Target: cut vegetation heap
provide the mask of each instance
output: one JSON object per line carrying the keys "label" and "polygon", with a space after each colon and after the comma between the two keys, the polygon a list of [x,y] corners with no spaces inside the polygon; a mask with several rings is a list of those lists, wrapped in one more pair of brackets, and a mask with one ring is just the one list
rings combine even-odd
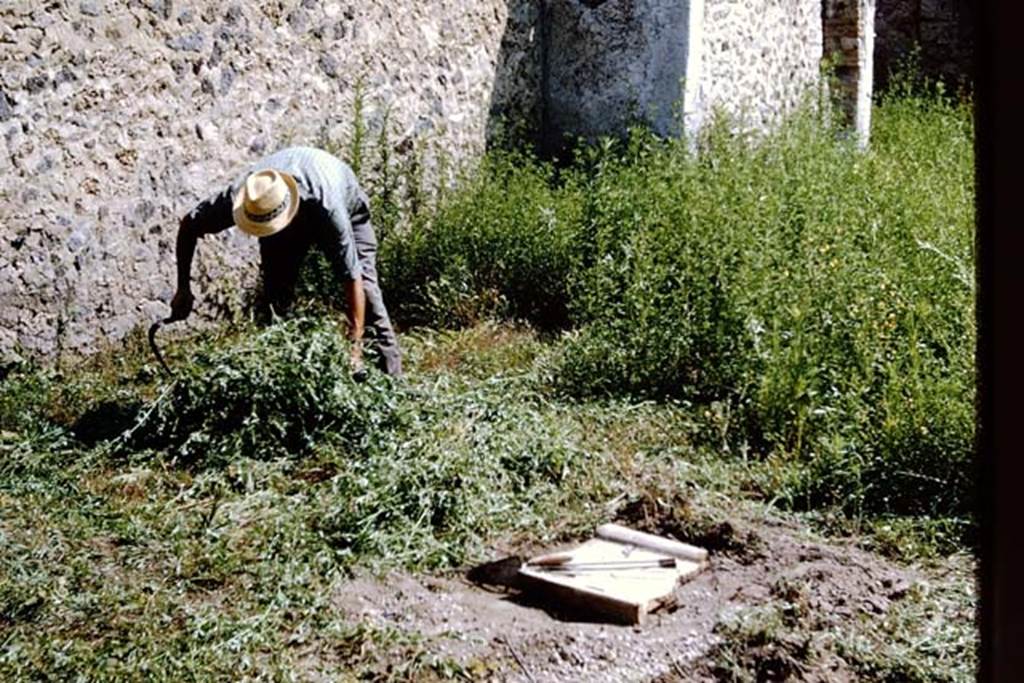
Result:
{"label": "cut vegetation heap", "polygon": [[325,444],[336,444],[340,450],[366,450],[379,430],[393,429],[396,417],[387,378],[374,373],[372,382],[358,383],[352,378],[349,368],[340,361],[348,351],[342,332],[304,319],[269,327],[231,347],[208,349],[196,355],[174,382],[143,410],[135,424],[118,440],[117,450],[129,453],[148,447],[166,452],[176,464],[194,467],[223,466],[242,456],[264,460],[306,457]]}

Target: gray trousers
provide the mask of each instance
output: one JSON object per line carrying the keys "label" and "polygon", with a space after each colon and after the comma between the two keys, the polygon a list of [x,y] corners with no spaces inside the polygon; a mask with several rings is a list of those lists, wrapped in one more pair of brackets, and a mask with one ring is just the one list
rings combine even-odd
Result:
{"label": "gray trousers", "polygon": [[[336,255],[336,238],[319,228],[318,221],[306,222],[301,213],[288,227],[272,236],[260,239],[261,267],[263,282],[262,302],[259,307],[262,317],[268,317],[271,311],[279,315],[286,315],[291,308],[294,298],[294,292],[301,266],[311,247],[316,246],[333,262]],[[378,280],[376,262],[378,243],[369,216],[368,203],[364,201],[362,207],[351,215],[352,229],[358,257],[362,271],[362,280],[366,303],[365,313],[366,345],[370,355],[376,355],[378,368],[390,375],[397,377],[402,375],[402,360],[397,338],[384,303]]]}
{"label": "gray trousers", "polygon": [[384,303],[383,297],[379,284],[376,263],[378,243],[367,211],[365,221],[357,222],[358,214],[353,216],[353,231],[357,253],[362,271],[362,279],[366,302],[365,323],[368,332],[374,335],[369,342],[370,351],[378,354],[380,369],[392,376],[397,377],[402,376],[402,360],[397,338]]}

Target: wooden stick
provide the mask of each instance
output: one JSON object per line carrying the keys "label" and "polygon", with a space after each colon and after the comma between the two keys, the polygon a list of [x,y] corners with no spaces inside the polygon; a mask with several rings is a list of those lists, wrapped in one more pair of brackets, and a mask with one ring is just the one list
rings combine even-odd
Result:
{"label": "wooden stick", "polygon": [[695,546],[645,533],[615,524],[610,523],[599,526],[596,531],[597,536],[613,541],[624,543],[666,554],[686,560],[702,563],[707,560],[707,550]]}
{"label": "wooden stick", "polygon": [[658,559],[611,561],[575,562],[557,565],[542,565],[541,568],[547,571],[563,571],[570,572],[578,570],[588,570],[592,571],[609,570],[659,568],[673,568],[677,566],[677,558],[663,558]]}
{"label": "wooden stick", "polygon": [[546,555],[531,559],[526,563],[530,566],[556,566],[565,564],[572,560],[572,554],[568,553],[560,553],[554,554]]}

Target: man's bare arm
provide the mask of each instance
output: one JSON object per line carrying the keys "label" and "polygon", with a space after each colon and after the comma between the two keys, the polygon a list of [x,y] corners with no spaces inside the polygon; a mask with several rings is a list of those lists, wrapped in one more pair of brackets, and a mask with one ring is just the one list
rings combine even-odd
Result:
{"label": "man's bare arm", "polygon": [[191,313],[194,301],[191,291],[191,266],[198,238],[193,229],[191,223],[184,219],[180,222],[176,243],[177,279],[177,290],[171,303],[171,312],[170,321],[185,320]]}
{"label": "man's bare arm", "polygon": [[352,343],[352,352],[350,358],[354,371],[362,370],[362,342],[364,330],[365,314],[365,296],[361,276],[354,279],[346,281],[346,295],[348,306],[347,314],[349,325],[349,336]]}

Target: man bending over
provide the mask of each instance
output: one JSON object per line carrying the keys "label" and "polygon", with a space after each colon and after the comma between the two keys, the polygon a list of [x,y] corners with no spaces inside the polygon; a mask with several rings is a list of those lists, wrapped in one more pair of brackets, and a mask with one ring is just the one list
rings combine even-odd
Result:
{"label": "man bending over", "polygon": [[220,192],[201,202],[181,220],[176,246],[178,279],[177,290],[171,302],[171,320],[183,320],[191,313],[194,301],[190,284],[191,265],[198,237],[228,229],[232,225],[259,239],[263,288],[263,306],[281,315],[291,307],[300,268],[311,247],[316,246],[328,259],[336,276],[344,283],[352,351],[351,360],[353,371],[361,374],[364,325],[371,326],[379,350],[380,368],[394,377],[402,374],[400,350],[378,284],[376,268],[377,241],[370,219],[368,200],[349,165],[325,151],[308,147],[290,147],[258,160]]}

